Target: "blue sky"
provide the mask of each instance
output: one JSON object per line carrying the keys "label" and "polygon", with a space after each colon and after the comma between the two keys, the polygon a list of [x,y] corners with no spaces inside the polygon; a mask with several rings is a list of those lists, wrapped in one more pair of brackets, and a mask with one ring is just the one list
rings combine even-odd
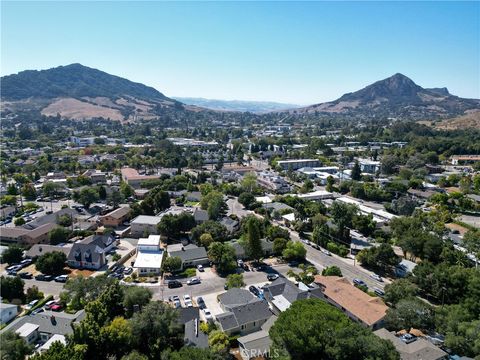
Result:
{"label": "blue sky", "polygon": [[398,72],[405,74],[423,87],[448,87],[451,93],[461,96],[480,98],[480,2],[474,2],[182,2],[9,2],[1,1],[1,74],[5,75],[28,69],[42,69],[73,63],[79,63],[155,87],[168,96],[188,96],[223,99],[268,100],[307,104],[331,100]]}

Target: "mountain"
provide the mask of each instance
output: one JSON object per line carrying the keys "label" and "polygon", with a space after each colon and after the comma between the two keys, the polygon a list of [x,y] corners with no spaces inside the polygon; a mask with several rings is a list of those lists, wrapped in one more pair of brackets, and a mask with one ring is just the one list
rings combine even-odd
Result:
{"label": "mountain", "polygon": [[423,88],[404,75],[398,73],[390,77],[376,82],[358,91],[346,94],[334,101],[317,104],[302,108],[288,111],[301,114],[310,113],[344,115],[360,117],[389,117],[416,120],[446,118],[462,115],[471,110],[480,109],[480,99],[465,99],[450,94],[447,88]]}
{"label": "mountain", "polygon": [[201,107],[219,111],[237,111],[242,112],[263,113],[281,110],[287,110],[298,106],[299,105],[273,102],[261,101],[253,101],[231,100],[225,100],[211,99],[187,97],[173,97],[177,100],[185,104],[199,106]]}
{"label": "mountain", "polygon": [[113,120],[129,120],[154,118],[161,109],[170,108],[176,109],[183,108],[183,104],[167,97],[156,89],[95,69],[78,64],[72,64],[45,70],[28,70],[1,78],[1,95],[4,106],[8,111],[14,112],[20,110],[40,110],[43,115],[55,115],[59,114],[63,117],[75,119],[85,119],[99,117],[109,118]]}

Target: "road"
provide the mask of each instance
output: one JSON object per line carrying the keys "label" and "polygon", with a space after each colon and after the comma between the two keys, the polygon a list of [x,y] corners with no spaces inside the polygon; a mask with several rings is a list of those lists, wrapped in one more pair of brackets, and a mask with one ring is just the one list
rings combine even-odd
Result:
{"label": "road", "polygon": [[250,215],[255,213],[253,211],[244,209],[243,205],[238,202],[238,198],[236,197],[232,199],[230,197],[226,202],[228,207],[227,214],[228,215],[234,214],[240,218]]}
{"label": "road", "polygon": [[[185,285],[180,288],[169,289],[166,284],[162,285],[156,285],[149,287],[154,293],[153,298],[158,300],[167,299],[171,296],[176,295],[181,296],[186,293],[192,297],[203,296],[208,294],[212,294],[224,292],[225,279],[218,276],[212,272],[211,268],[206,268],[204,273],[199,273],[197,270],[197,275],[201,278],[202,282],[201,284],[193,285]],[[276,272],[282,275],[286,276],[286,274],[291,268],[286,264],[281,264],[270,268],[266,271],[249,271],[243,272],[244,282],[248,285],[257,284],[267,282],[266,276],[267,272]]]}
{"label": "road", "polygon": [[[334,254],[330,255],[331,256],[325,254],[321,251],[307,245],[304,245],[307,250],[306,259],[321,270],[329,266],[336,266],[340,268],[343,276],[353,283],[354,277],[363,280],[368,285],[369,289],[373,289],[375,287],[383,289],[386,284],[389,283],[387,279],[386,282],[380,282],[370,277],[372,273],[360,266],[355,264],[354,260],[342,258]],[[301,241],[297,232],[296,232],[283,226],[281,227],[288,230],[293,241]]]}

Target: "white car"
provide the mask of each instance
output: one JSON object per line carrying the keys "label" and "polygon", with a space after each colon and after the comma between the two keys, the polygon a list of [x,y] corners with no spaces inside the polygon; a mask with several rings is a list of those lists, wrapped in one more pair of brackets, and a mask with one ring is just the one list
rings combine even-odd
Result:
{"label": "white car", "polygon": [[204,272],[204,268],[203,265],[199,264],[198,266],[197,264],[197,270],[201,272]]}
{"label": "white car", "polygon": [[40,300],[34,300],[32,301],[26,305],[26,308],[29,309],[33,308],[38,302]]}
{"label": "white car", "polygon": [[183,297],[185,305],[185,306],[189,307],[193,307],[193,303],[190,296],[186,294]]}
{"label": "white car", "polygon": [[320,250],[326,255],[328,256],[332,256],[331,255],[330,251],[329,251],[325,249]]}
{"label": "white car", "polygon": [[380,276],[376,274],[372,274],[371,277],[372,278],[380,282],[383,282],[383,280]]}
{"label": "white car", "polygon": [[213,316],[209,309],[206,308],[202,311],[204,311],[205,319],[207,321],[213,321]]}
{"label": "white car", "polygon": [[201,282],[200,278],[196,277],[192,277],[191,279],[187,280],[187,285],[189,285],[200,284]]}

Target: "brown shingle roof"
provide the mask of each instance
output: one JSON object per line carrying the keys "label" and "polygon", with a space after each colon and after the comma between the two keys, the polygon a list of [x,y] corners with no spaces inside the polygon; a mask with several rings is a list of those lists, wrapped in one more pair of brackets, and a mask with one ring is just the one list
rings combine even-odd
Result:
{"label": "brown shingle roof", "polygon": [[336,303],[342,307],[369,326],[373,325],[382,319],[385,315],[388,308],[382,301],[382,300],[376,297],[372,297],[349,283],[347,279],[335,276],[325,276],[317,275],[314,282],[324,288],[323,293]]}
{"label": "brown shingle roof", "polygon": [[130,210],[130,207],[128,206],[123,206],[125,207],[121,207],[105,215],[105,217],[109,216],[114,218],[116,219],[120,219],[125,216],[129,214]]}

